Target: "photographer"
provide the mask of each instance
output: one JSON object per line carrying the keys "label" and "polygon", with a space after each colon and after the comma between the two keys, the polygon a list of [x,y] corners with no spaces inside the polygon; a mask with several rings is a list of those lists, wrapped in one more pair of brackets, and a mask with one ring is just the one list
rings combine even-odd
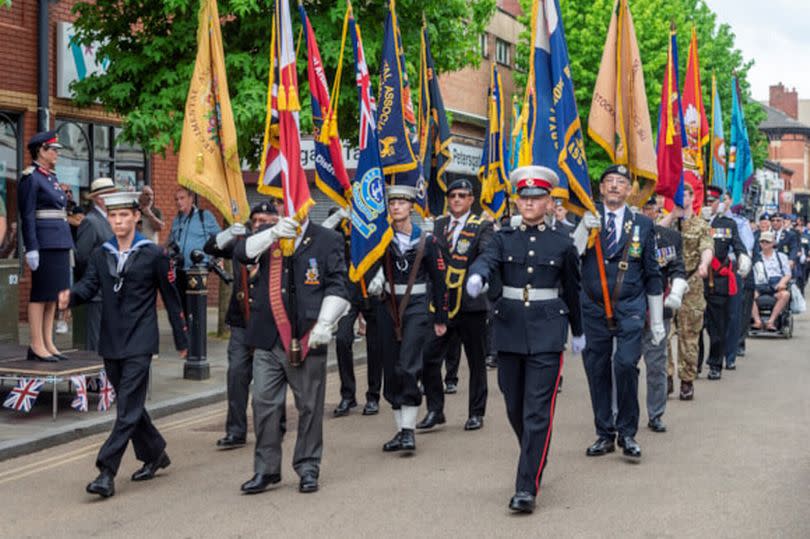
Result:
{"label": "photographer", "polygon": [[194,205],[193,194],[184,187],[179,187],[175,196],[178,212],[172,223],[169,241],[168,250],[176,268],[176,285],[180,295],[184,313],[188,319],[186,296],[187,284],[187,271],[192,265],[190,255],[193,250],[202,250],[210,235],[219,233],[221,229],[214,217],[209,211],[199,209]]}

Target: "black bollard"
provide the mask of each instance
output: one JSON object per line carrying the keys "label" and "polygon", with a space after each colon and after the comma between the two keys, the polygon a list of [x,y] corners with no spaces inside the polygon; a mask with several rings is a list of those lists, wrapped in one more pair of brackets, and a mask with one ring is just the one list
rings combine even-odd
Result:
{"label": "black bollard", "polygon": [[188,321],[190,346],[183,370],[183,379],[200,380],[210,379],[210,367],[207,361],[207,281],[208,269],[204,261],[204,254],[199,251],[195,251],[190,255],[193,265],[187,272],[187,310],[189,317]]}

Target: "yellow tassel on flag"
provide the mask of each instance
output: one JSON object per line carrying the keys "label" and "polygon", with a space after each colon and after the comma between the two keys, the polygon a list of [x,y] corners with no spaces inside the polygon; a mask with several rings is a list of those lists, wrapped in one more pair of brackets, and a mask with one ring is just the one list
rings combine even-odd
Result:
{"label": "yellow tassel on flag", "polygon": [[282,85],[279,85],[278,89],[277,106],[278,111],[284,111],[288,110],[288,105],[286,88]]}
{"label": "yellow tassel on flag", "polygon": [[296,89],[291,85],[288,92],[288,110],[293,111],[300,111],[300,103]]}

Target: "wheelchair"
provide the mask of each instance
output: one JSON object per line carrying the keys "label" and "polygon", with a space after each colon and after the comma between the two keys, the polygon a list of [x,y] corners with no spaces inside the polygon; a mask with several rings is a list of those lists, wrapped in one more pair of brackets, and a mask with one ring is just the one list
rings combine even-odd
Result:
{"label": "wheelchair", "polygon": [[[793,335],[794,324],[790,301],[775,322],[776,327],[776,331],[770,330],[764,327],[765,321],[769,319],[772,311],[777,301],[775,295],[771,293],[762,293],[755,299],[760,314],[760,318],[763,322],[763,327],[758,329],[754,328],[751,324],[748,334],[751,337],[781,337],[789,340]],[[788,292],[791,293],[791,287],[793,280],[788,285]],[[753,316],[750,321],[753,325]]]}

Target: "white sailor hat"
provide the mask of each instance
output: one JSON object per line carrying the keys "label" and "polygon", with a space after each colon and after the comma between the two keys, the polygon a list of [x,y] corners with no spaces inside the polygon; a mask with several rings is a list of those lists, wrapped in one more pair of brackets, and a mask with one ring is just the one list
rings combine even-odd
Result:
{"label": "white sailor hat", "polygon": [[417,192],[416,187],[404,185],[391,185],[387,187],[387,195],[389,200],[397,199],[406,200],[411,202],[415,202],[417,197]]}
{"label": "white sailor hat", "polygon": [[554,188],[559,187],[559,179],[555,171],[547,167],[533,165],[516,168],[510,175],[510,182],[515,186],[518,196],[541,196],[550,194]]}
{"label": "white sailor hat", "polygon": [[124,209],[139,209],[139,198],[141,194],[140,192],[128,191],[118,191],[113,193],[99,195],[103,200],[107,210]]}

